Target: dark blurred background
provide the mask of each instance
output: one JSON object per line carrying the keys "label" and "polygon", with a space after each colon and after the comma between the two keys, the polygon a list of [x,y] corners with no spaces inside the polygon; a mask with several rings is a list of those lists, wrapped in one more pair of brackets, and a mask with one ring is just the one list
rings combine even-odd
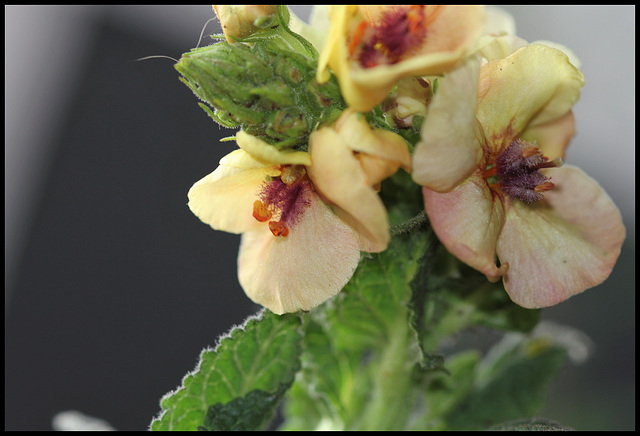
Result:
{"label": "dark blurred background", "polygon": [[[186,372],[194,368],[202,348],[215,345],[218,336],[259,309],[244,294],[235,277],[238,236],[211,230],[188,211],[186,194],[191,185],[216,167],[218,160],[236,146],[218,141],[231,133],[220,128],[198,107],[196,98],[179,80],[171,59],[135,60],[152,54],[178,57],[196,45],[204,24],[214,16],[209,6],[5,6],[5,430],[50,430],[55,413],[74,409],[106,420],[117,430],[145,430],[158,411],[161,396],[178,386]],[[579,130],[566,159],[597,179],[620,207],[629,233],[619,261],[609,281],[543,313],[543,318],[582,329],[596,344],[592,357],[581,366],[567,365],[553,386],[548,405],[542,415],[581,430],[635,430],[635,7],[504,7],[514,15],[519,36],[531,41],[545,38],[571,47],[581,60],[587,83],[575,110]],[[303,19],[309,15],[309,7],[296,5],[293,10]],[[205,35],[220,32],[217,20],[207,26]]]}

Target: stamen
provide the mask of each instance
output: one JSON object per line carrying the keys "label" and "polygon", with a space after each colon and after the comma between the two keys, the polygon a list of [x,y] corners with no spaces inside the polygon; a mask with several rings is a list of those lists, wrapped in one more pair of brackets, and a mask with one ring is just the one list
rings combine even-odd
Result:
{"label": "stamen", "polygon": [[528,147],[523,150],[522,155],[525,159],[526,158],[533,156],[538,155],[542,157],[542,153],[540,149],[536,147]]}
{"label": "stamen", "polygon": [[551,190],[555,187],[554,183],[550,182],[545,182],[543,183],[535,186],[534,189],[535,192],[539,193]]}
{"label": "stamen", "polygon": [[366,29],[368,24],[367,24],[366,20],[362,20],[359,24],[353,34],[352,39],[348,47],[350,55],[353,55],[357,47],[360,43],[362,39],[364,32]]}
{"label": "stamen", "polygon": [[253,216],[257,221],[262,222],[266,222],[272,217],[272,213],[268,209],[266,205],[260,200],[256,200],[253,205]]}
{"label": "stamen", "polygon": [[498,167],[494,166],[490,168],[485,170],[483,173],[483,177],[486,179],[487,179],[493,176],[497,173],[497,168]]}
{"label": "stamen", "polygon": [[283,237],[287,237],[289,232],[289,230],[286,226],[285,224],[280,221],[272,221],[268,224],[270,230],[274,236],[278,237],[279,236]]}
{"label": "stamen", "polygon": [[548,161],[546,157],[545,156],[545,161],[535,166],[536,169],[549,168],[559,167],[563,165],[564,163],[563,159],[560,157],[555,158],[553,161]]}
{"label": "stamen", "polygon": [[306,172],[304,166],[296,165],[294,166],[285,166],[283,169],[280,177],[283,183],[287,185],[293,184],[296,180],[300,179]]}
{"label": "stamen", "polygon": [[562,166],[563,160],[559,157],[550,162],[536,145],[519,139],[514,141],[489,163],[494,166],[482,172],[490,188],[501,192],[514,199],[529,203],[543,199],[542,193],[554,189],[555,185],[551,182],[550,178],[541,173],[541,169]]}
{"label": "stamen", "polygon": [[309,196],[313,189],[311,182],[306,175],[306,168],[301,165],[279,165],[280,175],[266,181],[258,194],[259,199],[254,201],[253,208],[253,217],[260,222],[267,222],[270,230],[274,236],[286,237],[289,232],[300,218],[311,201]]}

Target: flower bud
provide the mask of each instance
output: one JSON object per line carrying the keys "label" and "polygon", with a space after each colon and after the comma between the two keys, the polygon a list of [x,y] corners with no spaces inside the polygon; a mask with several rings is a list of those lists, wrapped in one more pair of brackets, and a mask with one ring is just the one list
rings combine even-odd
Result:
{"label": "flower bud", "polygon": [[228,42],[233,42],[237,39],[244,38],[262,29],[268,28],[277,23],[276,19],[277,5],[213,5],[213,9],[220,21],[225,36]]}
{"label": "flower bud", "polygon": [[180,79],[201,99],[214,109],[202,104],[204,110],[217,122],[225,127],[234,128],[239,126],[248,133],[278,148],[296,148],[303,149],[308,146],[308,137],[317,126],[329,121],[345,107],[335,78],[321,85],[315,79],[316,60],[291,50],[274,35],[269,38],[254,38],[251,43],[238,42],[232,43],[222,42],[194,50],[183,55],[175,67],[182,75]]}

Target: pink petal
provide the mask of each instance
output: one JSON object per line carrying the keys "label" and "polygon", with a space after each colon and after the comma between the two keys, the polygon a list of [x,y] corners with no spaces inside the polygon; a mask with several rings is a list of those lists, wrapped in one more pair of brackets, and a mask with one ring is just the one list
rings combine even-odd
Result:
{"label": "pink petal", "polygon": [[266,307],[274,313],[279,314],[312,309],[338,293],[351,277],[358,264],[360,257],[357,236],[353,230],[336,216],[316,195],[312,195],[311,201],[301,218],[290,231],[287,237],[274,237],[265,224],[260,231],[247,232],[242,235],[238,258],[238,270],[239,280],[246,293],[253,301]]}
{"label": "pink petal", "polygon": [[477,176],[473,176],[468,180],[449,193],[439,193],[423,187],[423,193],[425,208],[432,227],[439,239],[450,252],[463,262],[485,274],[492,281],[496,282],[509,266],[504,264],[497,268],[495,263],[496,249],[496,243],[504,222],[504,209],[501,201],[487,186],[485,181]]}
{"label": "pink petal", "polygon": [[510,268],[504,278],[505,288],[514,302],[526,308],[536,308],[554,305],[603,282],[609,275],[620,253],[621,246],[625,237],[625,231],[619,211],[610,198],[595,181],[576,167],[566,166],[545,172],[556,186],[553,190],[546,192],[544,200],[529,205],[516,201],[507,206],[506,222],[498,240],[497,252],[501,262],[509,262]]}
{"label": "pink petal", "polygon": [[426,120],[422,128],[421,139],[417,144],[413,156],[412,175],[414,182],[439,192],[448,192],[468,177],[477,167],[482,158],[481,138],[482,134],[476,119],[476,103],[478,84],[479,60],[473,59],[445,76],[432,103],[428,109]]}

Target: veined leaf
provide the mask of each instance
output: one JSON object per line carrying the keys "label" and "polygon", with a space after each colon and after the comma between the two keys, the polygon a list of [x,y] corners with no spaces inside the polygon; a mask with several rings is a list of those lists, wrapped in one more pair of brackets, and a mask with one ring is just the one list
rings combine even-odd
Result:
{"label": "veined leaf", "polygon": [[[200,428],[231,428],[258,429],[270,420],[279,400],[292,382],[300,364],[302,333],[300,327],[301,321],[298,315],[287,315],[279,316],[265,310],[257,316],[250,317],[242,327],[237,327],[221,340],[215,349],[205,349],[201,354],[197,368],[183,379],[182,386],[166,395],[161,401],[162,413],[151,424],[151,430],[196,430]],[[251,407],[253,411],[242,411],[242,407]]]}

